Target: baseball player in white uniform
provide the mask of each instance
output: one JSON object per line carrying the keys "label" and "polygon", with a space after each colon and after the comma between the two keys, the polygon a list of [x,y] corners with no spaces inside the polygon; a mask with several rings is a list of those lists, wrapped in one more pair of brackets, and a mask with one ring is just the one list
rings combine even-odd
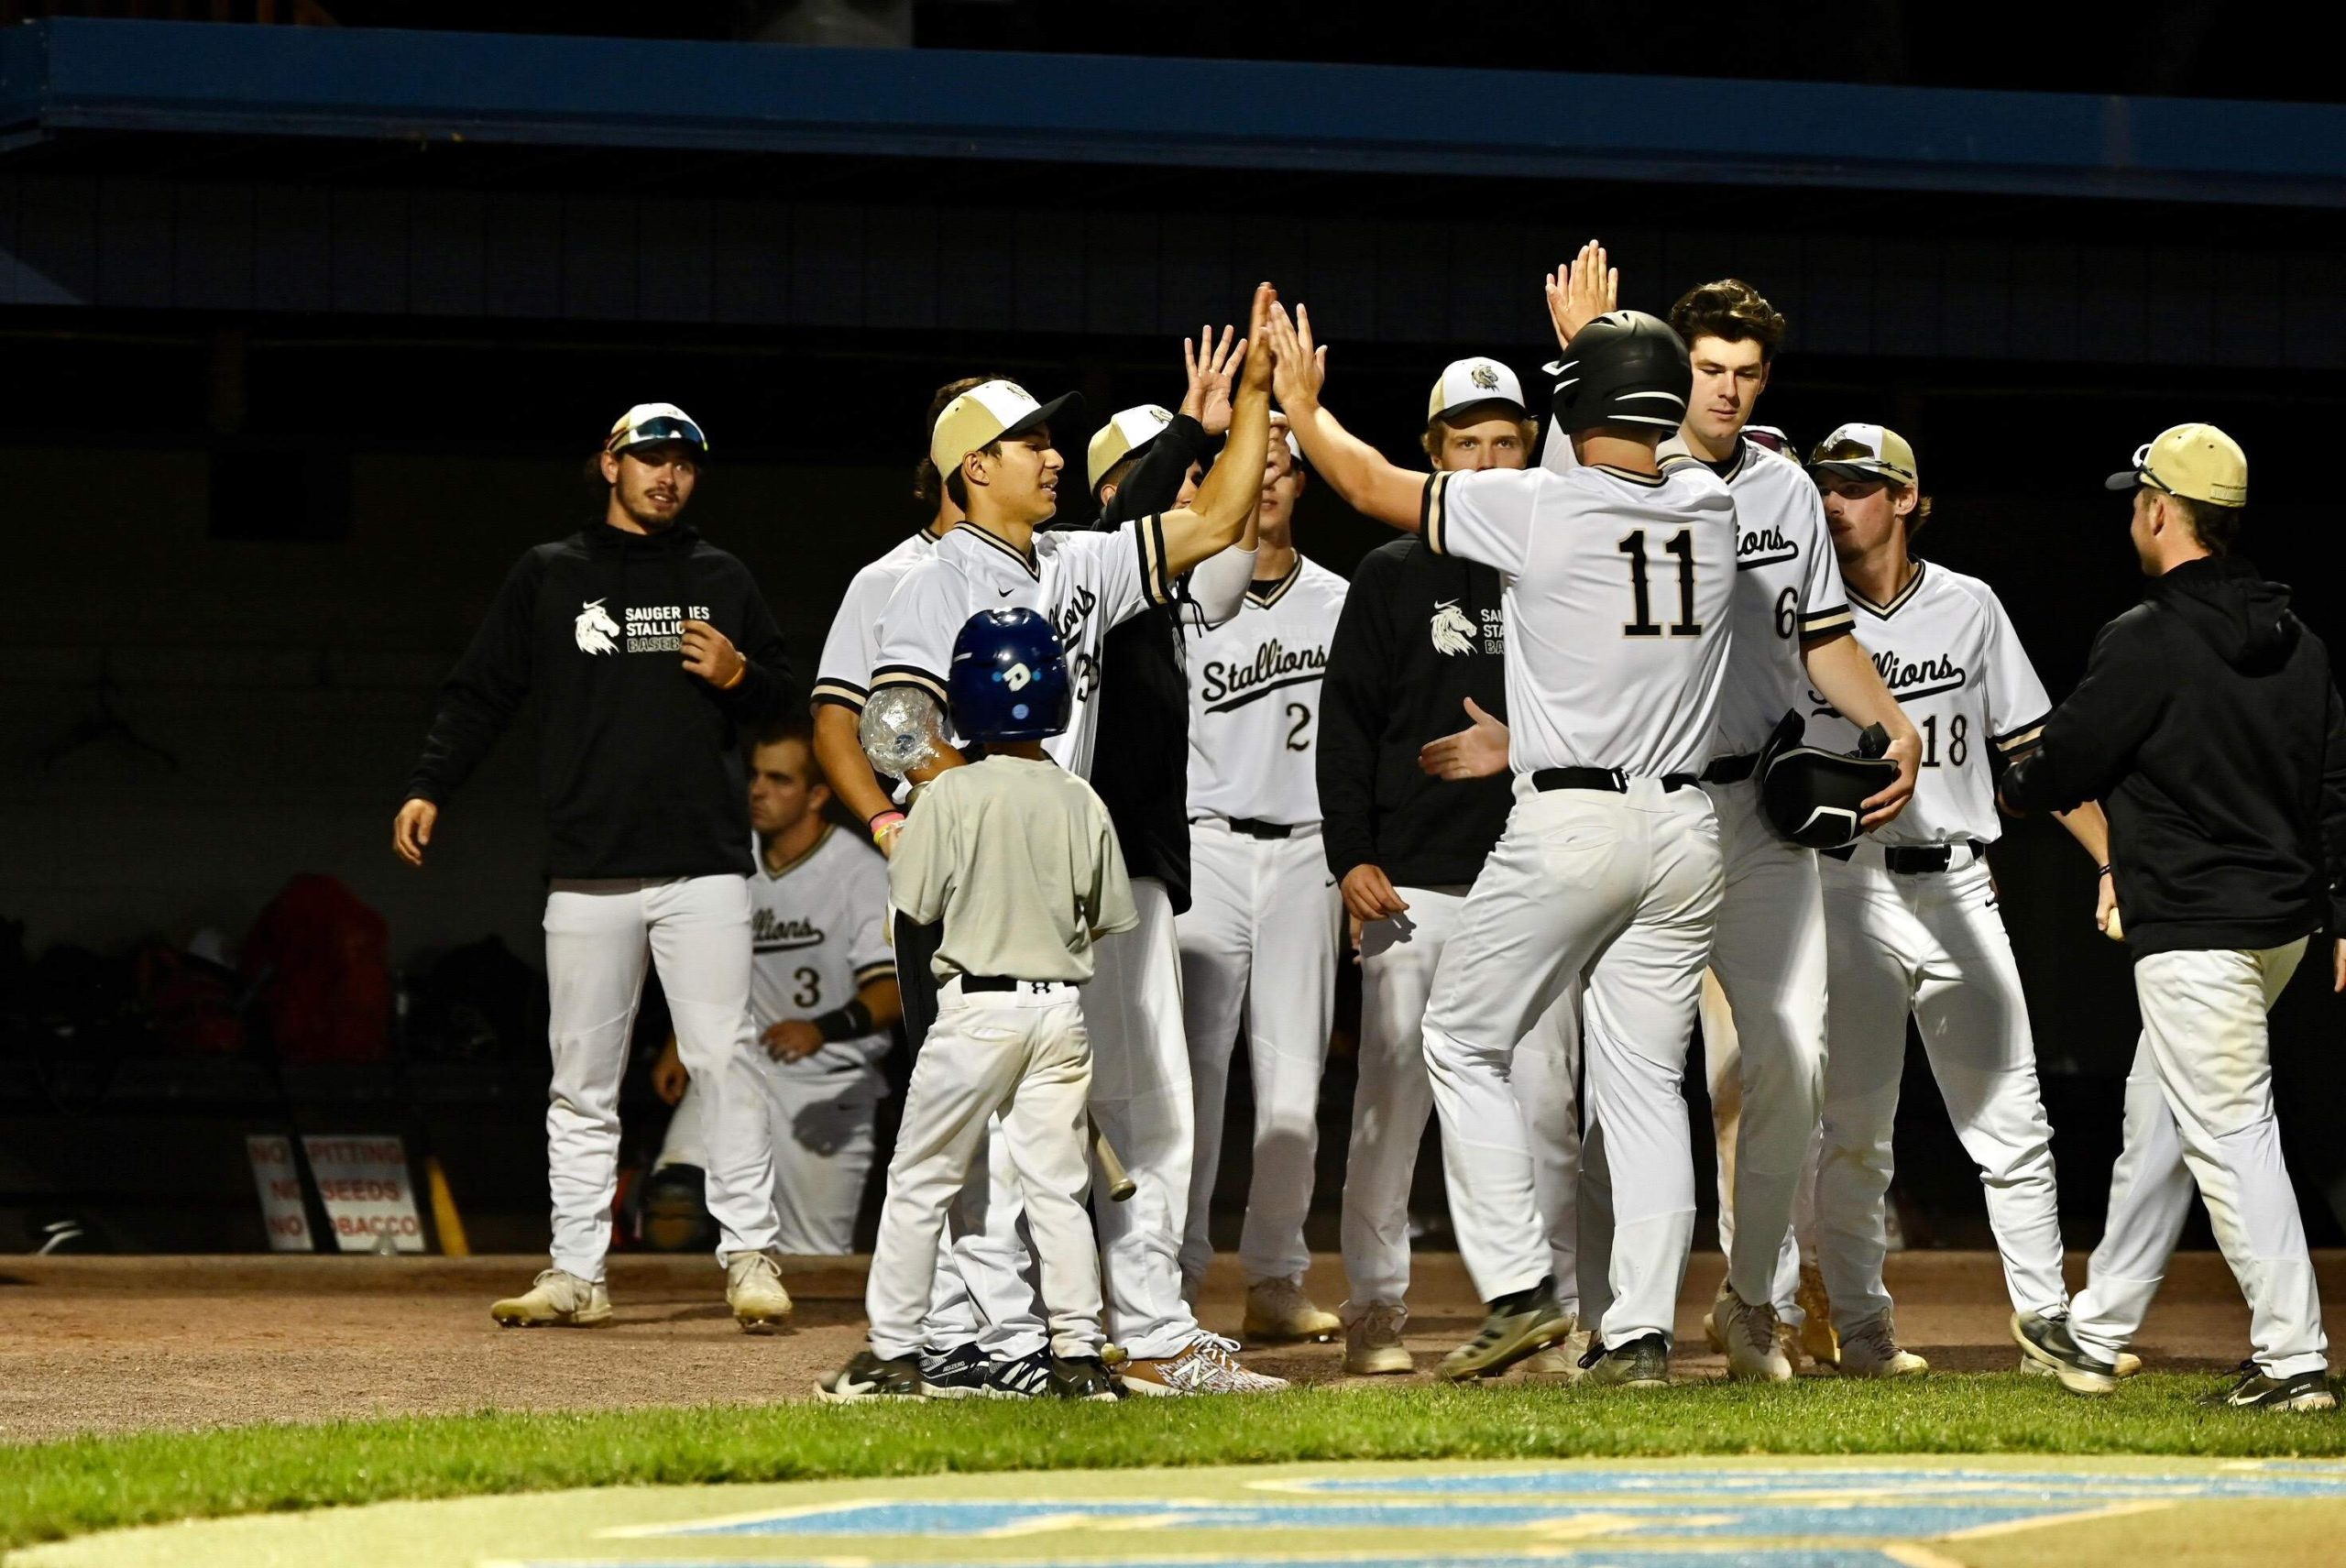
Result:
{"label": "baseball player in white uniform", "polygon": [[[1829,1044],[1816,1195],[1817,1243],[1846,1376],[1898,1376],[1927,1371],[1924,1359],[1901,1349],[1883,1278],[1884,1212],[1908,1016],[1913,1016],[1956,1131],[1979,1171],[2014,1310],[2055,1319],[2066,1311],[2054,1165],[2024,999],[1985,851],[2001,834],[1990,758],[2019,759],[2035,744],[2051,704],[1998,598],[1984,582],[1912,557],[1908,542],[1929,516],[1911,444],[1881,425],[1845,424],[1829,434],[1811,457],[1861,641],[1924,739],[1919,780],[1911,807],[1894,823],[1820,861],[1830,946]],[[2062,818],[2100,865],[2107,862],[2107,830],[2099,806],[2088,803]],[[1819,696],[1810,740],[1830,750],[1852,747],[1858,729]]]}
{"label": "baseball player in white uniform", "polygon": [[1212,1254],[1207,1227],[1221,1150],[1231,1055],[1244,1016],[1255,1109],[1252,1177],[1239,1254],[1248,1286],[1243,1332],[1248,1343],[1327,1339],[1343,1324],[1307,1299],[1300,1287],[1310,1256],[1302,1234],[1313,1190],[1319,1091],[1329,1035],[1343,908],[1321,848],[1314,758],[1321,676],[1346,588],[1344,579],[1299,554],[1292,540],[1292,515],[1306,477],[1284,434],[1270,443],[1257,515],[1256,576],[1236,614],[1193,638],[1187,650],[1189,698],[1188,797],[1192,863],[1191,907],[1178,918],[1184,1019],[1194,1092],[1196,1144],[1182,1261],[1185,1289],[1193,1302]]}
{"label": "baseball player in white uniform", "polygon": [[1588,1102],[1606,1132],[1621,1207],[1611,1270],[1615,1294],[1583,1380],[1631,1386],[1666,1382],[1669,1333],[1693,1228],[1693,1165],[1682,1081],[1686,1044],[1722,883],[1716,815],[1694,778],[1707,757],[1727,654],[1737,540],[1727,487],[1699,464],[1658,465],[1654,448],[1683,420],[1691,378],[1684,346],[1658,318],[1618,311],[1580,323],[1570,267],[1549,280],[1566,359],[1554,406],[1558,425],[1575,439],[1582,466],[1562,476],[1541,470],[1409,475],[1345,432],[1317,400],[1323,367],[1304,318],[1273,321],[1281,397],[1312,465],[1354,509],[1396,527],[1421,529],[1431,548],[1495,566],[1506,576],[1508,707],[1518,806],[1476,883],[1438,970],[1425,1032],[1460,1249],[1489,1310],[1482,1332],[1442,1362],[1444,1377],[1486,1376],[1555,1343],[1575,1327],[1560,1303],[1534,1193],[1529,1137],[1507,1078],[1517,1044],[1575,977],[1584,977],[1584,1041]]}
{"label": "baseball player in white uniform", "polygon": [[[787,1255],[839,1255],[854,1252],[854,1227],[873,1158],[876,1107],[888,1090],[879,1067],[892,1047],[891,1028],[901,1013],[894,965],[885,929],[886,862],[857,836],[839,830],[825,815],[831,795],[814,764],[806,721],[790,718],[762,733],[751,752],[750,824],[759,839],[751,878],[751,1025],[766,1059],[759,1073],[772,1127],[778,1249]],[[675,1106],[655,1167],[707,1165],[708,1095],[688,1079],[674,1035],[653,1074],[654,1087]]]}
{"label": "baseball player in white uniform", "polygon": [[[937,421],[931,456],[969,520],[941,539],[933,556],[908,572],[883,613],[862,737],[876,766],[917,781],[961,760],[943,718],[944,671],[953,634],[978,609],[1018,606],[1041,610],[1064,640],[1075,690],[1069,727],[1047,747],[1055,760],[1080,777],[1091,760],[1101,643],[1109,629],[1147,604],[1170,602],[1178,576],[1249,537],[1268,433],[1268,357],[1259,326],[1274,296],[1266,284],[1257,291],[1251,343],[1227,444],[1189,504],[1094,533],[1036,532],[1054,511],[1063,460],[1050,443],[1049,421],[1072,397],[1042,405],[1012,382],[990,382],[956,399]],[[1112,1335],[1129,1355],[1120,1373],[1125,1387],[1143,1394],[1254,1390],[1278,1385],[1237,1365],[1231,1343],[1200,1330],[1180,1291],[1179,1256],[1193,1146],[1188,1063],[1179,1036],[1127,1014],[1164,1004],[1113,983],[1104,949],[1098,981],[1084,1002],[1095,1047],[1091,1114],[1124,1159],[1139,1190],[1128,1202],[1103,1206],[1100,1223]],[[1140,926],[1117,940],[1148,947],[1172,938],[1169,904],[1140,906]],[[996,1202],[989,1234],[1003,1222]]]}

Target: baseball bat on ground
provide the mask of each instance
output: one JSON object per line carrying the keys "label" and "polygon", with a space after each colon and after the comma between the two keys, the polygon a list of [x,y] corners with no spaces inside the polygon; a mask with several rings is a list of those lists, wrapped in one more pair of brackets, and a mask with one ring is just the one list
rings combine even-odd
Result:
{"label": "baseball bat on ground", "polygon": [[1109,1196],[1113,1201],[1122,1202],[1133,1198],[1137,1187],[1106,1135],[1093,1122],[1091,1125],[1093,1157],[1108,1185]]}

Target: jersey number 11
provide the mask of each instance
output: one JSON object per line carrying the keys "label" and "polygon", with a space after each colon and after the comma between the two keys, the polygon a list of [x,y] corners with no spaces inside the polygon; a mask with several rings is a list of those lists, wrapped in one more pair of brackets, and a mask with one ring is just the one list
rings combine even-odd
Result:
{"label": "jersey number 11", "polygon": [[[1660,637],[1665,630],[1650,619],[1649,572],[1645,531],[1637,529],[1619,541],[1616,549],[1629,558],[1635,619],[1624,626],[1625,637]],[[1703,627],[1694,619],[1694,570],[1693,543],[1690,530],[1681,530],[1664,544],[1664,552],[1678,558],[1679,619],[1667,629],[1672,637],[1698,636]]]}

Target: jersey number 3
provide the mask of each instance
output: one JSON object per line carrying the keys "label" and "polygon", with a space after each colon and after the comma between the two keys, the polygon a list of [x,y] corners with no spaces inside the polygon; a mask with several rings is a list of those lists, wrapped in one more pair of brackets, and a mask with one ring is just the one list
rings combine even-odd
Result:
{"label": "jersey number 3", "polygon": [[[1624,636],[1637,638],[1662,636],[1665,629],[1651,620],[1646,531],[1637,529],[1619,541],[1616,549],[1628,558],[1634,601],[1634,620],[1624,624]],[[1704,628],[1694,618],[1694,571],[1693,541],[1690,530],[1681,530],[1663,545],[1664,552],[1678,558],[1679,618],[1666,629],[1671,637],[1698,636]]]}

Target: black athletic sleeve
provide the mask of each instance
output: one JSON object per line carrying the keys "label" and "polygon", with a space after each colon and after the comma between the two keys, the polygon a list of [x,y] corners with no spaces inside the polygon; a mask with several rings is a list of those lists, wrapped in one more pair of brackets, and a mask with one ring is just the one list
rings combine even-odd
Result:
{"label": "black athletic sleeve", "polygon": [[745,725],[763,724],[804,701],[795,687],[783,636],[748,569],[736,565],[743,580],[741,634],[736,647],[748,662],[742,682],[718,695],[736,721]]}
{"label": "black athletic sleeve", "polygon": [[1124,522],[1173,509],[1188,469],[1211,454],[1212,441],[1197,420],[1186,414],[1177,414],[1134,466],[1112,499],[1102,506],[1100,527],[1108,530]]}
{"label": "black athletic sleeve", "polygon": [[2066,811],[2110,794],[2128,771],[2138,747],[2158,723],[2170,683],[2147,610],[2137,609],[2108,624],[2096,638],[2084,678],[2045,721],[2036,749],[2015,762],[2000,787],[2005,800],[2013,809]]}
{"label": "black athletic sleeve", "polygon": [[2328,692],[2327,725],[2319,815],[2324,862],[2324,874],[2331,935],[2346,938],[2346,707],[2333,681]]}
{"label": "black athletic sleeve", "polygon": [[1359,864],[1377,862],[1375,797],[1381,738],[1390,707],[1395,643],[1389,603],[1397,566],[1389,556],[1371,551],[1355,568],[1331,643],[1322,683],[1315,771],[1322,819],[1322,840],[1329,866],[1339,882]]}
{"label": "black athletic sleeve", "polygon": [[532,634],[538,589],[544,575],[544,557],[535,550],[524,555],[508,574],[467,650],[443,687],[435,714],[403,797],[444,804],[468,777],[529,696],[533,674]]}

